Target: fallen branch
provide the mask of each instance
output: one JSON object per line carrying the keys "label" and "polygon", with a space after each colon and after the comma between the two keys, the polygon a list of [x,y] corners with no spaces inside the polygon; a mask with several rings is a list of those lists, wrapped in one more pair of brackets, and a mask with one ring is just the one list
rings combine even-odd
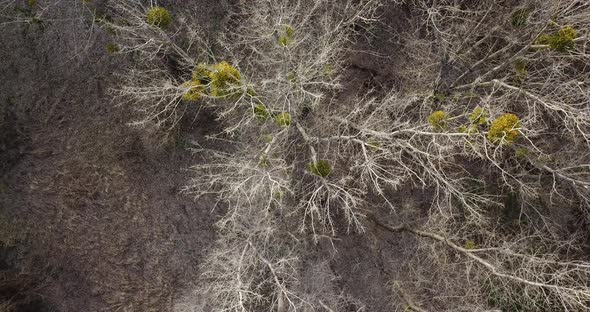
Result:
{"label": "fallen branch", "polygon": [[388,231],[396,233],[405,232],[413,233],[418,236],[429,238],[442,243],[466,257],[471,259],[484,268],[494,276],[522,284],[526,286],[541,288],[550,292],[554,292],[561,301],[570,305],[580,307],[587,308],[587,304],[590,300],[590,288],[584,285],[585,281],[580,281],[580,285],[575,285],[570,287],[534,281],[528,279],[505,273],[499,271],[498,267],[481,257],[475,255],[473,251],[462,247],[458,245],[441,235],[416,229],[404,224],[396,226],[392,226],[384,223],[379,220],[374,216],[368,217],[378,226]]}

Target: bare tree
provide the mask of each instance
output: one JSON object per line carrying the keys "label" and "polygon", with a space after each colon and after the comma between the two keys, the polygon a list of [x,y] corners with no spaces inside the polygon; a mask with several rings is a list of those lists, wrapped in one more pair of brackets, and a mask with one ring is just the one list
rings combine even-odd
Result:
{"label": "bare tree", "polygon": [[[228,208],[218,224],[220,238],[203,270],[210,302],[220,311],[276,310],[285,311],[324,309],[337,311],[347,295],[328,295],[321,299],[308,297],[298,284],[308,240],[330,239],[341,228],[362,233],[366,228],[366,217],[383,205],[395,214],[401,209],[389,194],[403,186],[432,190],[432,206],[425,219],[401,221],[398,227],[373,216],[380,227],[396,233],[407,233],[426,240],[432,262],[446,272],[462,264],[472,269],[468,275],[445,275],[456,285],[473,280],[479,288],[471,292],[481,303],[452,309],[487,310],[486,295],[499,292],[508,304],[525,301],[527,310],[586,310],[590,308],[589,263],[568,258],[567,252],[580,246],[574,237],[566,237],[557,220],[551,220],[551,203],[559,200],[587,218],[590,182],[588,155],[590,118],[586,42],[590,5],[583,2],[529,2],[518,9],[487,1],[470,2],[417,0],[401,2],[418,17],[411,32],[404,33],[407,80],[402,90],[362,95],[350,105],[339,105],[333,97],[340,89],[347,44],[353,41],[356,29],[370,26],[374,22],[378,1],[256,1],[243,2],[234,14],[220,43],[224,50],[214,57],[207,48],[190,53],[193,43],[208,46],[198,33],[183,33],[184,26],[169,30],[149,23],[145,15],[149,9],[137,4],[116,6],[126,23],[110,23],[125,43],[120,52],[143,55],[138,69],[131,72],[117,93],[135,103],[144,117],[140,124],[174,125],[182,116],[187,103],[194,100],[214,110],[225,129],[210,139],[223,143],[224,149],[194,148],[207,162],[193,166],[194,176],[185,190],[198,198],[212,194]],[[510,235],[498,230],[498,213],[503,209],[517,215],[518,230]],[[161,65],[161,55],[175,55],[183,71],[176,76]],[[401,294],[414,310],[426,309],[414,303],[411,290]],[[188,45],[178,44],[181,34],[188,36]]]}

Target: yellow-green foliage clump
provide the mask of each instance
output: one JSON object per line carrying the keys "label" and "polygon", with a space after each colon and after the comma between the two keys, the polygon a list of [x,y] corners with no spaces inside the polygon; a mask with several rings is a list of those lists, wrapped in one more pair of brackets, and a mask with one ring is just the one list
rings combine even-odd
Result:
{"label": "yellow-green foliage clump", "polygon": [[273,137],[270,135],[264,135],[262,138],[263,142],[267,144],[271,143],[273,141]]}
{"label": "yellow-green foliage clump", "polygon": [[35,9],[37,8],[37,4],[38,4],[37,0],[27,0],[27,3],[30,9]]}
{"label": "yellow-green foliage clump", "polygon": [[333,65],[331,64],[325,64],[322,69],[324,75],[328,77],[334,77],[335,72],[336,72]]}
{"label": "yellow-green foliage clump", "polygon": [[527,9],[519,9],[514,12],[511,17],[512,21],[512,25],[517,28],[522,27],[527,25],[528,20],[530,13],[531,12]]}
{"label": "yellow-green foliage clump", "polygon": [[211,95],[216,96],[225,96],[231,93],[231,88],[239,85],[241,77],[240,73],[237,68],[224,61],[213,65],[211,70],[208,75],[210,80],[210,89]]}
{"label": "yellow-green foliage clump", "polygon": [[286,127],[290,126],[291,122],[291,118],[290,114],[286,112],[281,112],[283,113],[278,114],[275,118],[276,123],[281,127]]}
{"label": "yellow-green foliage clump", "polygon": [[508,113],[499,117],[493,121],[490,127],[488,134],[488,138],[492,143],[499,144],[508,144],[513,143],[516,139],[519,133],[518,129],[520,126],[520,122],[519,118],[515,114]]}
{"label": "yellow-green foliage clump", "polygon": [[526,61],[522,59],[517,59],[514,63],[514,67],[517,77],[520,81],[522,81],[526,78],[528,74],[527,65]]}
{"label": "yellow-green foliage clump", "polygon": [[192,102],[196,101],[201,98],[202,95],[205,90],[205,86],[198,80],[193,80],[185,82],[182,86],[182,87],[186,88],[186,90],[182,97],[183,100],[187,101]]}
{"label": "yellow-green foliage clump", "polygon": [[467,240],[464,246],[465,249],[469,250],[476,249],[477,247],[476,243],[472,240]]}
{"label": "yellow-green foliage clump", "polygon": [[254,88],[250,87],[248,87],[246,91],[246,95],[252,98],[254,98],[258,97],[258,94]]}
{"label": "yellow-green foliage clump", "polygon": [[487,121],[487,115],[485,111],[480,107],[476,107],[472,112],[469,117],[470,122],[475,125],[486,125]]}
{"label": "yellow-green foliage clump", "polygon": [[287,46],[291,44],[292,42],[295,31],[293,27],[286,25],[279,36],[278,43],[279,41],[279,45],[283,46]]}
{"label": "yellow-green foliage clump", "polygon": [[109,43],[106,45],[106,49],[107,53],[111,54],[115,54],[119,52],[120,50],[119,46],[117,44],[113,43]]}
{"label": "yellow-green foliage clump", "polygon": [[169,11],[164,8],[160,7],[153,7],[148,10],[146,17],[146,20],[148,24],[153,25],[157,27],[163,28],[167,28],[170,24],[172,20],[171,16],[169,12]]}
{"label": "yellow-green foliage clump", "polygon": [[516,157],[520,159],[527,159],[529,156],[529,150],[526,148],[521,148],[523,147],[515,149],[515,153]]}
{"label": "yellow-green foliage clump", "polygon": [[185,83],[183,87],[189,88],[188,92],[184,94],[183,98],[190,101],[194,101],[199,98],[206,92],[210,95],[216,97],[221,97],[226,96],[232,93],[232,88],[238,86],[241,78],[238,70],[227,62],[223,61],[213,65],[208,65],[200,62],[193,71],[191,81]]}
{"label": "yellow-green foliage clump", "polygon": [[567,26],[560,29],[557,33],[549,35],[547,34],[543,34],[538,38],[537,42],[540,44],[549,45],[551,49],[559,51],[566,51],[573,48],[575,44],[574,39],[576,39],[577,33],[575,29],[570,26]]}
{"label": "yellow-green foliage clump", "polygon": [[375,151],[379,150],[380,146],[380,143],[374,138],[369,138],[369,139],[366,144],[371,151]]}
{"label": "yellow-green foliage clump", "polygon": [[331,167],[328,161],[326,160],[318,160],[317,162],[308,164],[308,170],[313,174],[320,177],[327,177],[331,172]]}
{"label": "yellow-green foliage clump", "polygon": [[258,104],[254,106],[253,111],[254,115],[258,118],[262,120],[264,120],[268,119],[271,115],[267,108],[264,104]]}
{"label": "yellow-green foliage clump", "polygon": [[211,69],[208,65],[203,63],[199,63],[193,71],[192,75],[192,79],[196,81],[200,81],[204,84],[206,84],[210,82]]}
{"label": "yellow-green foliage clump", "polygon": [[428,120],[428,121],[433,128],[437,130],[444,130],[447,126],[449,116],[446,112],[442,111],[436,111],[429,115]]}
{"label": "yellow-green foliage clump", "polygon": [[289,72],[287,75],[287,80],[291,83],[296,83],[297,81],[297,76],[295,72]]}
{"label": "yellow-green foliage clump", "polygon": [[476,124],[472,124],[468,126],[463,125],[458,128],[459,133],[474,134],[478,132],[478,128]]}
{"label": "yellow-green foliage clump", "polygon": [[260,157],[258,165],[262,168],[267,168],[271,166],[270,160],[269,159],[267,155],[264,155]]}

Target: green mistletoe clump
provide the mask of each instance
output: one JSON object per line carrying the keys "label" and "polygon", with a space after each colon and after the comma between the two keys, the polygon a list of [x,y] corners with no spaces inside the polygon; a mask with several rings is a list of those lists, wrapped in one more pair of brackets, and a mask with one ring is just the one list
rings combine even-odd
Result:
{"label": "green mistletoe clump", "polygon": [[320,177],[327,177],[331,172],[331,167],[328,161],[326,160],[319,160],[314,163],[312,162],[308,164],[308,170],[313,174]]}
{"label": "green mistletoe clump", "polygon": [[155,6],[149,9],[146,15],[146,20],[148,24],[153,25],[160,28],[166,28],[171,24],[172,18],[168,10],[164,8]]}
{"label": "green mistletoe clump", "polygon": [[447,113],[443,111],[436,111],[434,112],[428,116],[428,121],[432,127],[436,130],[442,130],[446,129],[449,117],[448,113]]}
{"label": "green mistletoe clump", "polygon": [[514,142],[518,136],[519,132],[518,129],[520,126],[520,122],[519,118],[515,114],[508,113],[499,117],[493,121],[488,132],[488,138],[492,143],[497,144],[510,144]]}
{"label": "green mistletoe clump", "polygon": [[[191,79],[183,84],[182,87],[186,89],[183,99],[187,101],[196,101],[204,95],[206,94],[215,97],[224,97],[232,94],[234,88],[240,85],[241,75],[237,68],[227,62],[223,61],[219,63],[211,65],[201,63],[198,64],[193,71]],[[260,109],[255,108],[255,111]]]}
{"label": "green mistletoe clump", "polygon": [[278,114],[275,118],[276,123],[281,127],[286,127],[290,126],[291,122],[291,118],[290,114],[286,112],[281,112],[283,113]]}
{"label": "green mistletoe clump", "polygon": [[553,34],[541,34],[536,42],[540,44],[549,45],[551,49],[558,51],[566,51],[574,48],[575,42],[577,35],[577,31],[570,26],[565,26],[555,33]]}

